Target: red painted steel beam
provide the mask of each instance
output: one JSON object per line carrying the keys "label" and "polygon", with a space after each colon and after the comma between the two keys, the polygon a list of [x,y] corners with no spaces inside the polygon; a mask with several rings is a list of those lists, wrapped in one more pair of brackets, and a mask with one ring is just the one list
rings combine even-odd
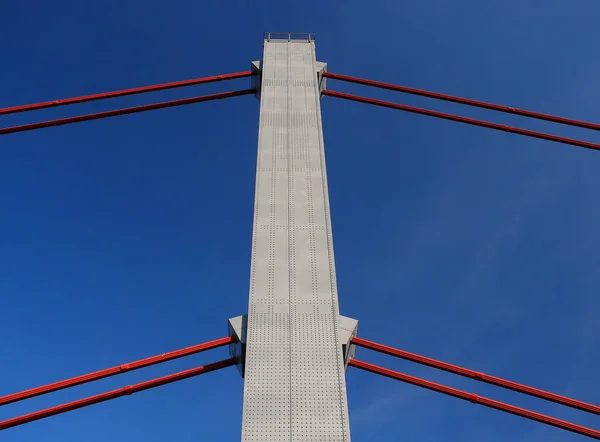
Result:
{"label": "red painted steel beam", "polygon": [[502,411],[522,417],[556,427],[569,431],[600,440],[600,431],[585,427],[555,418],[484,397],[443,385],[428,381],[361,361],[353,359],[349,363],[349,365],[360,369],[404,382],[448,395]]}
{"label": "red painted steel beam", "polygon": [[228,80],[248,77],[253,75],[253,71],[245,71],[241,72],[213,76],[160,84],[115,91],[77,97],[55,100],[33,104],[24,105],[6,108],[0,108],[0,115],[22,112],[79,103],[119,97],[130,95],[176,88]]}
{"label": "red painted steel beam", "polygon": [[330,96],[373,105],[388,108],[449,120],[473,125],[517,134],[580,147],[596,150],[600,150],[600,144],[593,143],[567,138],[561,137],[539,132],[518,128],[460,116],[404,105],[353,95],[338,92],[329,90],[323,90],[322,95]]}
{"label": "red painted steel beam", "polygon": [[16,402],[71,387],[97,380],[109,377],[122,373],[135,370],[168,361],[224,346],[233,342],[233,337],[227,337],[200,344],[169,352],[120,365],[64,380],[16,393],[0,397],[0,406]]}
{"label": "red painted steel beam", "polygon": [[82,122],[135,113],[196,103],[252,94],[256,93],[256,89],[247,89],[243,90],[233,91],[208,95],[151,104],[121,109],[59,119],[17,126],[5,128],[0,128],[0,135],[4,135],[13,133],[33,130],[50,127]]}
{"label": "red painted steel beam", "polygon": [[63,404],[0,422],[0,431],[13,427],[70,411],[103,402],[123,396],[132,394],[160,386],[234,365],[236,364],[235,358],[228,359],[158,378],[107,392],[75,401]]}
{"label": "red painted steel beam", "polygon": [[361,338],[356,337],[352,339],[352,343],[358,346],[421,364],[469,378],[529,395],[598,415],[600,415],[600,407],[595,405],[570,398],[500,378],[437,360],[366,340]]}
{"label": "red painted steel beam", "polygon": [[384,89],[421,96],[446,101],[482,108],[543,120],[578,127],[600,131],[600,124],[597,124],[541,113],[500,105],[444,94],[423,90],[402,86],[359,78],[335,73],[326,72],[322,75],[328,78]]}

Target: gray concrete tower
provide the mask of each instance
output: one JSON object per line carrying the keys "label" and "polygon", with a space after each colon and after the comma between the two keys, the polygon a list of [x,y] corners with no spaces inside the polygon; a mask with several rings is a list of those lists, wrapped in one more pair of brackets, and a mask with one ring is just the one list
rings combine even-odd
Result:
{"label": "gray concrete tower", "polygon": [[230,330],[235,329],[245,342],[245,360],[241,369],[245,378],[242,435],[242,442],[350,442],[344,365],[350,334],[356,332],[357,322],[339,315],[320,105],[320,93],[324,80],[321,75],[327,66],[315,60],[315,40],[311,34],[272,34],[265,34],[263,61],[252,63],[258,74],[254,80],[259,89],[260,113],[248,319],[230,320]]}

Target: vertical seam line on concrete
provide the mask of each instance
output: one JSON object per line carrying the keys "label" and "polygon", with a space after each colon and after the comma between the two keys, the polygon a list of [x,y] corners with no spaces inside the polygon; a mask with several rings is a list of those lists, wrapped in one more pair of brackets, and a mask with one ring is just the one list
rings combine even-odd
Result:
{"label": "vertical seam line on concrete", "polygon": [[[292,181],[290,178],[291,168],[293,161],[290,154],[290,79],[291,74],[290,57],[290,42],[286,42],[287,61],[287,78],[286,91],[287,101],[286,106],[287,110],[286,121],[287,126],[286,135],[287,174],[288,184],[288,266],[289,278],[288,283],[289,287],[288,296],[288,315],[289,319],[288,324],[289,372],[289,428],[290,442],[293,441],[292,401],[292,310],[292,270],[291,263],[292,259],[291,238],[293,234],[293,220]],[[289,161],[292,159],[292,163]]]}
{"label": "vertical seam line on concrete", "polygon": [[[304,94],[305,108],[306,112],[303,118],[309,117],[309,121],[304,121],[305,149],[306,170],[305,174],[307,183],[307,193],[308,207],[311,207],[313,201],[312,184],[311,180],[312,166],[310,152],[310,132],[309,128],[310,114],[308,103],[307,88],[303,86]],[[314,303],[313,308],[313,313],[316,318],[319,313],[319,300],[315,290],[315,285],[318,292],[317,269],[315,251],[315,225],[314,210],[308,210],[309,227],[308,231],[311,248],[311,262],[312,280],[311,285],[313,290],[312,299]],[[311,56],[309,71],[314,71],[314,67],[312,59],[312,50],[310,54],[303,54],[303,61],[306,77],[306,56]]]}

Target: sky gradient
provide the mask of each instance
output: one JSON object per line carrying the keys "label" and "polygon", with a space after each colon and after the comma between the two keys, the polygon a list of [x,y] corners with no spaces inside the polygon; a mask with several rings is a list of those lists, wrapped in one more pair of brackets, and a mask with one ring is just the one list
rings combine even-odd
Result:
{"label": "sky gradient", "polygon": [[[341,314],[359,319],[362,337],[594,403],[600,403],[600,297],[600,199],[600,153],[578,148],[325,97],[322,108]],[[0,395],[225,336],[227,318],[245,313],[247,305],[259,101],[249,96],[0,137]],[[327,62],[331,71],[600,123],[599,4],[597,0],[565,1],[387,0],[335,2],[219,2],[115,0],[94,3],[67,0],[19,2],[0,0],[0,107],[245,70],[262,55],[262,31],[315,32],[319,60]],[[238,441],[240,432],[243,381],[232,368],[4,431],[1,442],[44,441]],[[584,437],[352,369],[347,378],[353,441],[511,441],[578,442]],[[359,349],[358,358],[599,429],[599,418]],[[1,408],[0,420],[227,357],[221,349]],[[597,142],[599,133],[330,81],[329,88]],[[0,127],[247,87],[245,80],[0,117]]]}

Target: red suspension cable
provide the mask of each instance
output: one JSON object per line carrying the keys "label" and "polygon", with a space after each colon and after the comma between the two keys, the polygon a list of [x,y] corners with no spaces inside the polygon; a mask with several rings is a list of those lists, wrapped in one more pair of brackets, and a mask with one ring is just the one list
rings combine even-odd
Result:
{"label": "red suspension cable", "polygon": [[41,395],[105,378],[113,376],[127,371],[131,371],[198,353],[230,344],[234,339],[231,337],[225,337],[205,343],[196,345],[155,356],[150,357],[83,375],[16,393],[0,397],[0,406],[12,403]]}
{"label": "red suspension cable", "polygon": [[145,390],[206,373],[234,365],[236,362],[235,358],[228,359],[158,378],[107,392],[75,401],[63,404],[0,422],[0,431],[13,427],[27,423],[88,406]]}
{"label": "red suspension cable", "polygon": [[243,90],[219,93],[208,95],[151,104],[97,113],[65,118],[30,124],[5,128],[0,128],[0,135],[4,135],[19,132],[34,130],[49,127],[64,125],[81,122],[141,112],[195,103],[253,94],[257,91],[254,89]]}
{"label": "red suspension cable", "polygon": [[580,147],[596,150],[600,150],[600,144],[593,143],[567,138],[561,137],[539,132],[532,131],[470,118],[404,105],[347,94],[329,90],[323,90],[321,94],[325,95],[363,103],[429,116],[473,125],[512,133]]}
{"label": "red suspension cable", "polygon": [[450,387],[425,380],[354,359],[349,361],[349,365],[370,372],[428,389],[475,403],[546,424],[590,437],[596,439],[600,439],[600,431],[585,427],[545,415],[480,396]]}
{"label": "red suspension cable", "polygon": [[598,415],[600,415],[600,407],[595,405],[584,402],[514,382],[444,362],[380,344],[360,338],[356,337],[352,339],[352,343],[358,346],[435,368],[439,369],[483,382],[529,395],[550,401]]}
{"label": "red suspension cable", "polygon": [[24,105],[7,108],[0,108],[0,115],[22,112],[85,102],[118,97],[148,92],[151,92],[188,86],[248,77],[253,75],[252,70],[234,73],[214,76],[173,82],[109,92],[77,97],[56,100],[34,104]]}
{"label": "red suspension cable", "polygon": [[444,94],[380,82],[339,74],[325,72],[323,76],[329,78],[379,88],[421,96],[446,101],[513,114],[557,123],[600,131],[600,124],[597,124],[566,118],[505,106]]}

